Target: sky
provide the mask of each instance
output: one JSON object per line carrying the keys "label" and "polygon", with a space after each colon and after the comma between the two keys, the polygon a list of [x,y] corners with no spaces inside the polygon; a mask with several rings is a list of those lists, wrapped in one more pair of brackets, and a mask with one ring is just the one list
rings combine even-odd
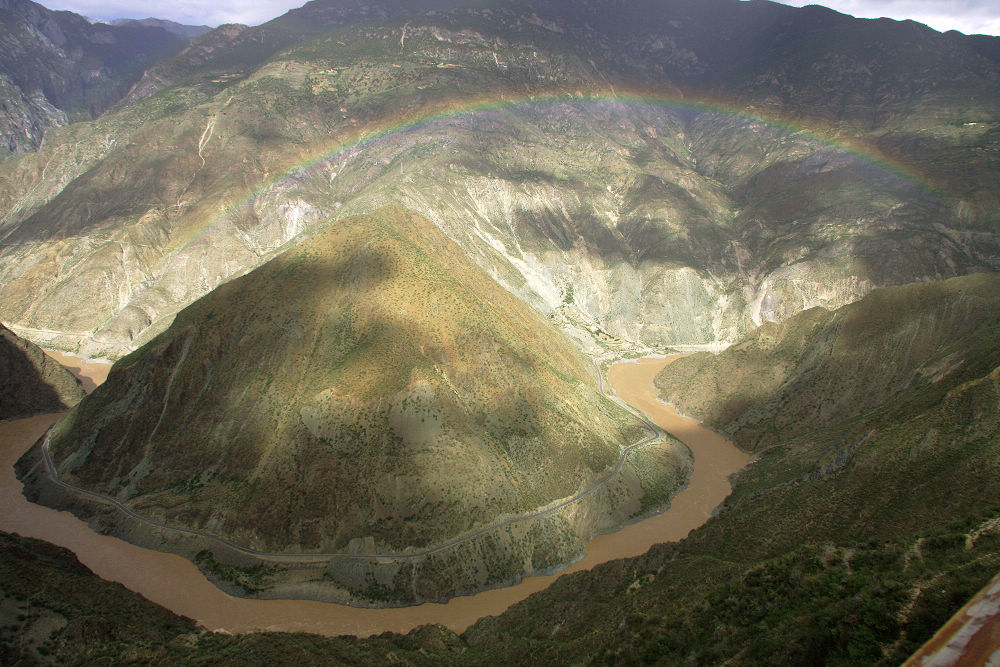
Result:
{"label": "sky", "polygon": [[[53,9],[65,9],[93,18],[144,18],[150,15],[192,25],[216,25],[233,22],[257,25],[305,3],[305,0],[177,0],[152,9],[145,3],[137,3],[133,0],[41,0],[40,4]],[[1000,0],[781,0],[782,4],[801,6],[808,4],[821,4],[841,12],[864,18],[885,17],[916,20],[941,31],[953,29],[969,34],[983,34],[1000,35]]]}

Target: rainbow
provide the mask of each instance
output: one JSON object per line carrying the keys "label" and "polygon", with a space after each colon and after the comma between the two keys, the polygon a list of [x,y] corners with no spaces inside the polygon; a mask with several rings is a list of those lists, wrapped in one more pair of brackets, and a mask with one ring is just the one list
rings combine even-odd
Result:
{"label": "rainbow", "polygon": [[380,118],[365,126],[347,130],[336,138],[315,147],[270,178],[264,179],[241,196],[233,198],[217,212],[170,244],[188,246],[214,226],[250,205],[266,192],[293,180],[300,180],[312,173],[347,156],[361,152],[375,144],[408,133],[414,133],[435,124],[450,122],[473,114],[570,103],[580,105],[584,104],[607,103],[712,113],[746,121],[754,121],[832,149],[847,153],[862,161],[894,175],[925,193],[938,198],[942,197],[940,189],[910,166],[888,156],[869,144],[860,140],[835,134],[829,130],[803,122],[760,113],[753,109],[737,109],[733,106],[706,98],[690,99],[676,93],[646,90],[592,89],[545,89],[524,93],[489,94],[442,100],[411,110]]}

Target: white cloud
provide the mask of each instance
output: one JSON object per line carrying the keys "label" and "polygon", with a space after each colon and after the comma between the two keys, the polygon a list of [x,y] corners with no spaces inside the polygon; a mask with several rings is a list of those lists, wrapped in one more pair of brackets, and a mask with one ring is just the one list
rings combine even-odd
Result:
{"label": "white cloud", "polygon": [[305,0],[216,0],[210,2],[206,0],[178,0],[160,5],[140,3],[128,0],[42,0],[41,4],[53,10],[68,10],[88,17],[105,19],[122,18],[141,18],[152,17],[172,20],[183,24],[216,26],[225,23],[240,23],[255,25],[265,22],[305,3]]}
{"label": "white cloud", "polygon": [[1000,34],[1000,4],[995,0],[777,0],[781,3],[799,7],[810,4],[820,4],[844,13],[863,18],[878,18],[911,19],[925,24],[939,31],[956,30],[968,34],[985,34],[996,35]]}
{"label": "white cloud", "polygon": [[[212,26],[233,22],[256,25],[276,17],[293,8],[303,5],[306,0],[179,0],[159,6],[138,4],[130,0],[42,0],[42,4],[52,9],[65,9],[94,18],[144,18],[148,16],[173,20],[184,24],[206,24]],[[821,4],[844,13],[866,18],[888,17],[898,19],[912,19],[928,25],[940,31],[955,29],[968,34],[1000,34],[1000,2],[996,0],[777,0],[785,4],[800,7],[809,4]]]}

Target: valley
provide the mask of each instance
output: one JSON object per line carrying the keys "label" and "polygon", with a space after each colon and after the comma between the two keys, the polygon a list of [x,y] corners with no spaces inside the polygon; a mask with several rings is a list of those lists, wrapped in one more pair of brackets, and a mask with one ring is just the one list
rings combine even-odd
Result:
{"label": "valley", "polygon": [[[235,572],[236,581],[217,576],[229,592],[368,604],[407,604],[474,592],[575,561],[591,536],[668,505],[690,471],[690,454],[674,439],[650,433],[644,423],[600,393],[593,366],[538,316],[465,260],[459,248],[427,220],[396,207],[341,221],[247,275],[225,285],[180,313],[170,329],[116,365],[105,384],[56,427],[42,451],[33,450],[17,467],[27,481],[29,497],[78,512],[139,544],[171,550],[203,562],[203,568]],[[77,488],[111,499],[136,514],[127,516],[103,503],[86,503]],[[57,485],[43,471],[55,460],[60,469]],[[238,573],[266,571],[263,582]]]}
{"label": "valley", "polygon": [[[0,0],[0,664],[82,664],[902,664],[1000,572],[1000,36],[938,32],[912,20],[857,19],[821,6],[794,7],[764,0],[314,0],[260,24],[91,19],[24,0]],[[976,643],[977,655],[999,656],[1000,647]]]}

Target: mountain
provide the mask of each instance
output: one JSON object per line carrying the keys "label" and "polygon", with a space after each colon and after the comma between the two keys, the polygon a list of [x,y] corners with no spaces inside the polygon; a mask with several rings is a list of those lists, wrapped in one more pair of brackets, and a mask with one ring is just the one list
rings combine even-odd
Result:
{"label": "mountain", "polygon": [[[316,580],[307,588],[291,566],[274,575],[278,593],[286,580],[297,595],[331,597],[331,579],[358,597],[391,602],[442,598],[565,564],[579,555],[592,535],[664,505],[686,480],[691,457],[680,444],[649,445],[630,453],[620,474],[621,447],[648,437],[640,422],[599,393],[594,366],[537,314],[493,282],[431,223],[396,207],[341,221],[243,277],[225,284],[180,313],[169,330],[115,365],[107,382],[54,429],[50,450],[64,481],[111,496],[158,522],[206,531],[258,552],[355,554],[354,559],[332,559],[325,569],[306,568]],[[595,486],[597,490],[565,509],[498,530],[481,530],[575,497]],[[172,537],[162,546],[189,554],[212,547],[220,558],[233,555],[210,540],[195,539],[192,547]],[[360,555],[419,553],[461,538],[463,543],[425,556],[367,563]],[[103,518],[137,539],[128,519],[113,512]]]}
{"label": "mountain", "polygon": [[78,403],[85,393],[79,381],[67,370],[31,342],[18,337],[0,324],[0,375],[4,380],[0,390],[0,420],[40,413],[61,411]]}
{"label": "mountain", "polygon": [[[481,620],[460,637],[470,651],[487,661],[612,662],[806,664],[900,664],[1000,570],[1000,335],[1000,276],[990,274],[876,290],[862,300],[832,312],[814,308],[779,325],[767,324],[718,355],[698,354],[673,362],[656,378],[662,398],[730,433],[738,445],[755,453],[756,461],[736,478],[733,493],[714,519],[679,543],[656,546],[645,555],[569,576],[497,618]],[[686,392],[705,385],[721,388],[721,402],[704,392],[691,396]]]}
{"label": "mountain", "polygon": [[[462,4],[453,0],[416,0],[409,2],[394,0],[374,0],[367,2],[334,2],[315,0],[259,26],[251,27],[240,24],[228,24],[219,27],[175,56],[159,62],[147,72],[129,95],[129,102],[137,101],[171,85],[196,80],[207,82],[230,84],[249,75],[258,67],[282,49],[299,43],[313,36],[351,25],[401,20],[428,12],[446,9]],[[490,3],[473,1],[472,5]]]}
{"label": "mountain", "polygon": [[831,313],[817,307],[781,323],[769,323],[716,357],[698,355],[680,360],[663,371],[655,382],[665,400],[701,420],[717,425],[749,451],[762,451],[809,430],[840,427],[883,404],[896,403],[908,393],[928,393],[927,401],[944,399],[935,387],[955,385],[981,378],[991,364],[1000,364],[1000,359],[993,359],[994,335],[1000,328],[1000,292],[996,274],[983,274],[950,281],[875,291],[865,299]]}
{"label": "mountain", "polygon": [[[860,302],[832,312],[812,311],[749,334],[731,351],[674,361],[661,376],[661,382],[686,387],[695,376],[713,379],[755,363],[755,349],[766,348],[785,354],[777,360],[790,386],[830,386],[876,380],[869,406],[852,405],[857,416],[831,425],[824,411],[792,409],[803,418],[793,438],[768,446],[749,429],[744,445],[757,447],[758,462],[738,477],[734,498],[711,521],[678,544],[656,546],[643,556],[615,561],[566,577],[495,618],[482,619],[459,636],[435,625],[419,628],[405,636],[388,633],[366,639],[274,633],[235,635],[190,632],[179,619],[125,625],[118,635],[71,633],[71,625],[55,631],[50,649],[62,656],[123,654],[126,636],[131,657],[169,650],[175,659],[207,662],[256,659],[302,663],[407,661],[412,664],[663,663],[695,662],[900,664],[1000,569],[1000,508],[997,504],[997,430],[1000,420],[999,278],[995,274],[876,291]],[[36,614],[49,616],[52,609],[95,625],[119,612],[130,593],[83,572],[68,553],[14,537],[2,537],[5,594],[25,602],[32,592]],[[874,370],[849,362],[841,369],[829,359],[851,360],[851,353],[881,360],[896,389],[887,391]],[[763,394],[728,414],[743,415],[783,412]],[[961,333],[949,339],[937,330],[964,315]],[[134,606],[129,618],[147,618],[155,611]],[[912,337],[909,355],[899,349],[902,332]],[[88,592],[66,601],[67,592]],[[702,400],[687,403],[694,411]]]}
{"label": "mountain", "polygon": [[[59,130],[39,152],[0,163],[0,200],[3,204],[0,309],[16,332],[50,346],[95,356],[120,357],[165,329],[178,309],[335,219],[398,203],[434,221],[503,286],[555,321],[586,351],[616,353],[678,345],[729,343],[764,321],[782,320],[810,306],[839,307],[878,287],[998,269],[996,129],[1000,72],[978,42],[894,22],[862,22],[829,12],[720,0],[711,26],[704,7],[676,0],[642,16],[631,9],[612,22],[613,2],[585,3],[574,13],[557,4],[477,6],[403,15],[388,5],[370,16],[318,1],[256,29],[228,25],[200,37],[185,53],[151,71],[142,97],[93,122]],[[866,85],[871,95],[833,107],[819,104],[834,90],[859,91]],[[723,35],[740,58],[719,57],[709,33]],[[83,313],[75,305],[80,293],[97,306]],[[823,48],[804,49],[802,33]],[[640,43],[625,37],[643,24]],[[915,56],[933,52],[935,66]]]}
{"label": "mountain", "polygon": [[110,25],[136,27],[136,26],[153,27],[161,28],[172,34],[177,35],[187,40],[191,40],[204,34],[212,30],[211,26],[203,25],[196,26],[182,24],[168,20],[153,18],[141,19],[115,19],[108,22]]}
{"label": "mountain", "polygon": [[[225,589],[241,594],[306,596],[380,604],[436,599],[497,584],[574,558],[589,534],[665,503],[689,465],[681,452],[651,449],[662,463],[629,456],[621,505],[595,492],[576,514],[517,522],[511,531],[473,533],[578,492],[605,474],[619,446],[642,436],[631,419],[598,395],[581,350],[606,359],[685,346],[732,346],[724,354],[678,360],[658,380],[663,397],[729,435],[758,458],[715,518],[684,541],[580,573],[458,636],[436,628],[364,641],[275,636],[174,638],[170,650],[293,658],[430,662],[623,662],[898,663],[1000,568],[997,495],[997,273],[1000,269],[1000,38],[936,32],[914,22],[857,20],[819,7],[794,8],[756,0],[400,2],[315,1],[259,27],[224,25],[150,67],[122,100],[95,118],[50,129],[37,151],[0,159],[0,314],[13,331],[49,347],[121,359],[106,388],[80,404],[52,446],[66,479],[125,501],[152,519],[204,531],[200,537],[177,539],[30,479],[32,497],[71,509],[135,541],[185,552]],[[273,561],[212,541],[209,532],[254,550],[381,552],[420,560],[420,564]],[[450,415],[445,434],[483,456],[427,475],[418,456],[445,456],[397,429],[425,435],[429,415]],[[454,275],[462,285],[462,317],[437,321],[427,315],[429,285],[448,285]],[[558,473],[528,465],[509,444],[529,442],[558,463]],[[319,454],[357,434],[367,443],[356,460]],[[497,342],[487,369],[465,330]],[[28,95],[18,106],[57,118],[61,107]],[[555,450],[557,424],[591,445]],[[392,261],[380,267],[361,251],[370,235]],[[498,396],[505,423],[535,431],[500,433],[491,419]],[[339,246],[356,258],[357,281],[334,259]],[[500,367],[514,367],[525,396],[512,393]],[[471,536],[439,557],[418,550]],[[352,339],[349,311],[371,336]],[[366,360],[400,372],[363,374]],[[23,475],[38,462],[38,448],[19,467]]]}
{"label": "mountain", "polygon": [[48,130],[71,122],[93,119],[123,98],[145,69],[161,58],[176,54],[188,40],[161,28],[134,24],[122,26],[92,24],[82,17],[70,12],[49,10],[29,0],[3,0],[0,4],[0,84],[0,155],[37,150]]}

